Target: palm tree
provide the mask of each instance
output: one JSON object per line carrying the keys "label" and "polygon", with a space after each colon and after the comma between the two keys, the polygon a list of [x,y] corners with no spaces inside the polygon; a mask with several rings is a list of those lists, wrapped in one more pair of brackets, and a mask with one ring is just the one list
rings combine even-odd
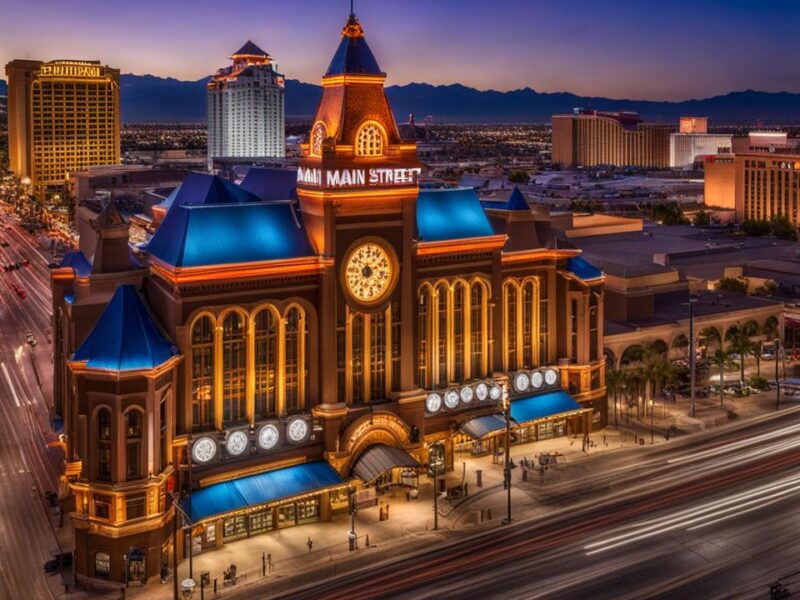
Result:
{"label": "palm tree", "polygon": [[736,366],[734,362],[731,359],[731,351],[720,348],[713,353],[710,359],[713,364],[719,367],[719,388],[720,406],[723,406],[724,394],[724,377],[725,369]]}
{"label": "palm tree", "polygon": [[722,339],[719,330],[714,327],[706,327],[699,331],[699,336],[705,338],[708,346],[715,343],[718,347],[722,347]]}
{"label": "palm tree", "polygon": [[625,382],[625,392],[628,398],[629,405],[632,405],[632,398],[636,398],[637,419],[641,417],[640,411],[641,407],[638,399],[641,393],[642,377],[639,369],[631,370],[626,373]]}
{"label": "palm tree", "polygon": [[676,368],[668,362],[665,362],[657,364],[653,374],[655,385],[663,390],[668,385],[673,384],[678,380],[678,376]]}
{"label": "palm tree", "polygon": [[617,407],[619,395],[625,391],[626,381],[627,376],[625,371],[617,369],[611,369],[606,372],[606,385],[608,393],[612,396],[614,405],[614,427],[618,429],[618,422]]}
{"label": "palm tree", "polygon": [[725,341],[728,342],[728,350],[739,355],[740,377],[740,384],[744,385],[744,362],[745,356],[751,352],[753,344],[750,338],[757,334],[758,327],[756,321],[750,320],[743,324],[738,323],[729,327],[725,334]]}

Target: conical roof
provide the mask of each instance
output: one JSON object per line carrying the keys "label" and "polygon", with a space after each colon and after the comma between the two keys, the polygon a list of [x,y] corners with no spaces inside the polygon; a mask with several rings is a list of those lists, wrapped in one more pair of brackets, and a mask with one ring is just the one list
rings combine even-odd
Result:
{"label": "conical roof", "polygon": [[268,53],[266,52],[253,42],[249,39],[239,50],[231,56],[252,56],[269,57]]}
{"label": "conical roof", "polygon": [[342,40],[330,64],[325,76],[350,74],[386,75],[381,70],[365,39],[363,30],[355,15],[351,14],[342,32]]}
{"label": "conical roof", "polygon": [[510,196],[506,202],[502,207],[503,210],[511,210],[509,211],[520,210],[529,211],[530,207],[523,195],[516,185]]}

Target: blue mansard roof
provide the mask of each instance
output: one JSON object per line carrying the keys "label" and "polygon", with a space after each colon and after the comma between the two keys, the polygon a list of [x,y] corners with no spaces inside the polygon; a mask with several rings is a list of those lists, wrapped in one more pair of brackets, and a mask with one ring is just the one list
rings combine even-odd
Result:
{"label": "blue mansard roof", "polygon": [[262,201],[268,201],[296,199],[297,177],[297,170],[293,169],[253,167],[248,170],[246,175],[240,185],[241,188],[255,195]]}
{"label": "blue mansard roof", "polygon": [[194,205],[173,205],[146,248],[151,255],[175,267],[196,267],[277,260],[313,256],[314,254],[303,226],[290,202],[249,202],[236,204],[198,206]]}
{"label": "blue mansard roof", "polygon": [[441,188],[439,189],[420,189],[417,201],[417,228],[420,241],[433,242],[495,235],[475,191],[469,188]]}
{"label": "blue mansard roof", "polygon": [[74,250],[66,253],[63,257],[59,265],[62,268],[72,268],[75,275],[79,277],[86,277],[90,275],[92,269],[92,265],[81,250]]}
{"label": "blue mansard roof", "polygon": [[505,210],[514,211],[519,210],[530,211],[530,207],[523,195],[516,185],[510,196],[506,202],[498,208]]}
{"label": "blue mansard roof", "polygon": [[87,366],[92,368],[113,371],[152,369],[162,364],[177,354],[177,349],[163,337],[152,320],[149,313],[134,286],[129,284],[118,287],[111,300],[88,336],[73,355],[73,361],[87,361]]}
{"label": "blue mansard roof", "polygon": [[169,195],[160,205],[168,210],[175,205],[187,206],[233,204],[249,202],[258,202],[259,198],[245,189],[218,176],[195,172],[190,172],[181,184],[176,188]]}
{"label": "blue mansard roof", "polygon": [[603,276],[603,272],[580,256],[576,256],[568,259],[566,264],[567,270],[575,275],[582,280],[587,281],[597,279]]}
{"label": "blue mansard roof", "polygon": [[325,76],[348,74],[359,74],[380,75],[384,74],[381,70],[363,35],[363,31],[355,16],[351,15],[345,28],[341,42],[330,64]]}

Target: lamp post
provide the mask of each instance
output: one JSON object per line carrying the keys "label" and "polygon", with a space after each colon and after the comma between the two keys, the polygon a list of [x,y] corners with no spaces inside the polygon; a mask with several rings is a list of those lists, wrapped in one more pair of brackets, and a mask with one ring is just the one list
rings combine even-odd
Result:
{"label": "lamp post", "polygon": [[348,535],[349,549],[351,551],[357,549],[357,536],[355,526],[355,519],[357,511],[357,505],[355,492],[354,488],[350,488],[350,503],[351,525],[351,529]]}
{"label": "lamp post", "polygon": [[181,589],[183,596],[184,600],[191,600],[193,596],[194,591],[196,584],[192,578],[186,578],[181,583]]}
{"label": "lamp post", "polygon": [[652,398],[650,401],[650,408],[651,424],[650,422],[651,428],[651,445],[655,444],[654,443],[654,406],[655,402]]}
{"label": "lamp post", "polygon": [[505,441],[505,453],[504,476],[504,480],[507,493],[507,516],[502,522],[505,524],[510,524],[512,520],[511,487],[510,452],[510,442],[511,438],[510,423],[510,404],[507,386],[503,386],[503,400],[506,424]]}
{"label": "lamp post", "polygon": [[690,417],[695,418],[695,402],[696,396],[695,392],[696,376],[696,342],[694,330],[694,306],[698,299],[694,296],[690,296],[688,304],[689,308],[689,322],[690,354],[689,358],[690,368],[690,396],[691,400]]}
{"label": "lamp post", "polygon": [[441,442],[435,442],[429,446],[428,453],[428,474],[433,480],[433,486],[434,530],[438,530],[438,477],[444,470],[444,448]]}
{"label": "lamp post", "polygon": [[776,390],[776,411],[780,410],[779,409],[780,401],[780,388],[779,365],[779,356],[781,352],[780,339],[776,337],[775,342],[775,368]]}

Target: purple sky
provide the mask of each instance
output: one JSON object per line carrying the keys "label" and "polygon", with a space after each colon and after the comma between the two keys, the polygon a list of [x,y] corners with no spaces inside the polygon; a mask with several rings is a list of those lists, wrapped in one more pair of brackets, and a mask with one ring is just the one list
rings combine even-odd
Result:
{"label": "purple sky", "polygon": [[[577,94],[644,99],[681,99],[707,96],[745,89],[800,92],[800,63],[797,59],[797,25],[800,21],[800,3],[796,0],[469,0],[356,0],[356,10],[381,67],[388,72],[390,85],[419,81],[441,84],[457,82],[483,89],[505,90],[529,86],[540,91],[569,91]],[[227,63],[227,57],[249,38],[269,52],[287,77],[317,83],[333,53],[349,9],[348,0],[69,0],[0,0],[0,64],[15,58],[53,59],[60,58],[97,59],[128,72],[199,80]]]}

